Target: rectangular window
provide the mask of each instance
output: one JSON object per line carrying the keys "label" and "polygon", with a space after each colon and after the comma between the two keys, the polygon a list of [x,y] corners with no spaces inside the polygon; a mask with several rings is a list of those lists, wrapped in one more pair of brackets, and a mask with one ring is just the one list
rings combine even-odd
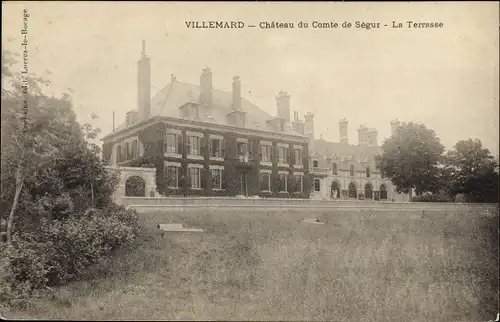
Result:
{"label": "rectangular window", "polygon": [[261,187],[261,191],[268,192],[271,190],[271,186],[270,173],[261,173],[260,176]]}
{"label": "rectangular window", "polygon": [[200,155],[200,137],[194,136],[188,136],[189,148],[189,154],[192,155]]}
{"label": "rectangular window", "polygon": [[320,190],[320,179],[315,179],[314,182],[314,190],[317,192],[321,191]]}
{"label": "rectangular window", "polygon": [[130,160],[131,159],[130,156],[130,150],[129,143],[126,143],[125,146],[125,156],[126,160]]}
{"label": "rectangular window", "polygon": [[278,163],[284,164],[287,163],[287,159],[288,149],[285,147],[278,147]]}
{"label": "rectangular window", "polygon": [[303,176],[301,175],[294,175],[294,191],[297,192],[303,192]]}
{"label": "rectangular window", "polygon": [[135,139],[132,143],[132,157],[134,158],[138,157],[138,141],[136,140]]}
{"label": "rectangular window", "polygon": [[175,154],[179,154],[178,149],[178,139],[179,135],[171,133],[167,133],[166,139],[166,143],[163,145],[165,146],[164,150],[166,153]]}
{"label": "rectangular window", "polygon": [[337,163],[333,163],[332,166],[332,173],[333,175],[337,175],[338,173],[338,168]]}
{"label": "rectangular window", "polygon": [[282,192],[287,192],[287,175],[285,174],[279,174],[279,191]]}
{"label": "rectangular window", "polygon": [[261,155],[262,153],[261,161],[264,162],[271,162],[271,157],[270,159],[271,153],[271,146],[269,145],[261,145]]}
{"label": "rectangular window", "polygon": [[222,140],[220,139],[210,139],[210,157],[217,158],[222,158]]}
{"label": "rectangular window", "polygon": [[167,166],[166,169],[167,183],[167,187],[175,189],[178,188],[178,174],[179,168],[176,166]]}
{"label": "rectangular window", "polygon": [[201,181],[200,172],[200,168],[189,168],[190,180],[190,185],[191,189],[200,189],[201,187]]}
{"label": "rectangular window", "polygon": [[222,189],[222,170],[220,169],[211,169],[212,186],[212,190],[213,189],[219,190]]}
{"label": "rectangular window", "polygon": [[355,176],[355,169],[354,164],[350,164],[350,176],[353,177]]}
{"label": "rectangular window", "polygon": [[371,174],[370,172],[370,168],[368,166],[366,169],[366,177],[369,178]]}
{"label": "rectangular window", "polygon": [[294,165],[302,165],[302,150],[298,149],[295,149],[294,152]]}
{"label": "rectangular window", "polygon": [[118,145],[116,148],[116,162],[121,162],[122,160],[121,149],[121,145]]}
{"label": "rectangular window", "polygon": [[237,142],[237,150],[238,156],[247,156],[247,142]]}

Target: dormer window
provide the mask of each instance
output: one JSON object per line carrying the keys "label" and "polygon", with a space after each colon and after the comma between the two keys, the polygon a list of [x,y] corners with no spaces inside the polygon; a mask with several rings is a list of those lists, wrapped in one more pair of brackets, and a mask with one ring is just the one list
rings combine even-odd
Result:
{"label": "dormer window", "polygon": [[180,107],[181,111],[181,117],[187,119],[197,119],[198,117],[198,105],[193,103],[188,103]]}

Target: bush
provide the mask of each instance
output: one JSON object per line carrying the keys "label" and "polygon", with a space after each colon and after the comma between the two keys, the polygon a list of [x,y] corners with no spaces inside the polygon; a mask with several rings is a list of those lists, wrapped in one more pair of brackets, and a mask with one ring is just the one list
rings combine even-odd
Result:
{"label": "bush", "polygon": [[416,196],[412,197],[412,202],[453,202],[453,200],[451,197],[439,195],[419,195],[421,196]]}
{"label": "bush", "polygon": [[46,220],[41,221],[40,229],[35,233],[29,232],[15,234],[11,246],[3,243],[0,253],[0,268],[2,269],[0,279],[0,301],[16,305],[25,303],[26,299],[47,287],[61,285],[82,276],[91,266],[104,259],[111,253],[123,246],[131,244],[138,230],[138,218],[135,210],[128,210],[121,206],[112,205],[104,209],[92,209],[83,214],[74,215],[63,221],[55,220],[50,223]]}

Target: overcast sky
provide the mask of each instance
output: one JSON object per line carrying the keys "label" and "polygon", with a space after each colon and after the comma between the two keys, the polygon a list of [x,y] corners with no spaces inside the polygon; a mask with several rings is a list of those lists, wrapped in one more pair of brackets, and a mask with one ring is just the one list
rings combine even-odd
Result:
{"label": "overcast sky", "polygon": [[[499,138],[499,6],[497,2],[474,3],[249,3],[122,3],[2,2],[2,40],[5,48],[21,54],[22,9],[26,8],[31,16],[28,20],[28,59],[30,71],[40,74],[49,69],[53,83],[48,92],[57,95],[71,87],[76,111],[81,121],[87,121],[91,112],[99,116],[98,125],[106,134],[112,130],[112,112],[116,110],[116,124],[122,123],[126,111],[136,108],[137,63],[143,38],[152,64],[152,85],[159,90],[168,83],[171,74],[175,74],[178,80],[198,84],[202,67],[212,67],[214,88],[231,89],[232,76],[241,76],[243,95],[272,115],[276,114],[275,96],[281,89],[290,92],[292,111],[299,111],[300,116],[309,111],[314,112],[316,136],[335,141],[339,139],[338,120],[345,117],[349,122],[349,142],[357,143],[357,129],[361,123],[379,130],[379,145],[390,133],[390,121],[395,118],[423,123],[435,131],[448,149],[461,139],[478,138],[494,153],[498,154]],[[186,28],[185,20],[238,20],[257,25],[262,21],[309,22],[309,29],[272,29],[248,28],[235,30],[207,29],[199,30]],[[390,25],[379,29],[312,29],[311,21],[354,22],[358,20]],[[392,21],[444,22],[442,29],[391,29]]]}

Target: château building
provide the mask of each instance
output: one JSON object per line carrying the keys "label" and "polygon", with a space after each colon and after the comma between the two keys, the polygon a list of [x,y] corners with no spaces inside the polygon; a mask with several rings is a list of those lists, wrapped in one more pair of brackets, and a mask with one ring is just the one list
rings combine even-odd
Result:
{"label": "ch\u00e2teau building", "polygon": [[[344,119],[339,122],[340,142],[328,142],[314,137],[314,115],[308,112],[301,121],[298,112],[294,112],[291,120],[290,95],[281,90],[276,97],[276,116],[272,116],[242,96],[241,81],[236,75],[232,80],[232,92],[213,88],[212,72],[208,67],[202,70],[198,85],[179,81],[172,75],[169,83],[151,99],[150,59],[146,54],[144,41],[138,66],[138,95],[137,108],[126,113],[126,121],[103,138],[103,157],[113,169],[126,169],[127,174],[120,184],[118,194],[132,196],[250,196],[285,198],[348,199],[407,199],[395,192],[391,183],[375,167],[374,156],[381,152],[377,142],[377,130],[362,126],[358,130],[358,145],[348,144],[348,122]],[[391,127],[397,127],[397,123],[393,122]]]}
{"label": "ch\u00e2teau building", "polygon": [[290,95],[282,91],[276,97],[276,116],[270,115],[242,96],[241,81],[237,76],[232,79],[232,92],[213,88],[212,71],[208,68],[202,69],[199,84],[184,83],[172,75],[169,83],[151,100],[150,59],[146,54],[144,41],[138,66],[138,97],[137,108],[127,113],[125,122],[103,138],[103,157],[111,167],[147,167],[156,169],[156,191],[145,189],[134,191],[131,186],[133,179],[141,181],[140,174],[128,179],[123,192],[127,195],[168,196],[251,196],[289,198],[309,198],[312,185],[309,176],[308,150],[309,138],[303,133],[305,122],[299,121],[297,112],[294,121],[290,121]]}

